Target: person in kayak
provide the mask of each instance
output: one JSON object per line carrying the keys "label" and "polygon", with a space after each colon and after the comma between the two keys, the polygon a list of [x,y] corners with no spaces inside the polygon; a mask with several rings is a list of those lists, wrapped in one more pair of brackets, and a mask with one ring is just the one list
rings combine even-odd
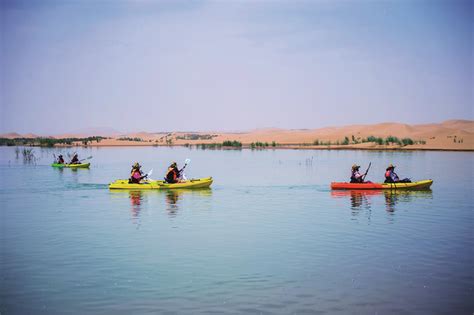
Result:
{"label": "person in kayak", "polygon": [[385,179],[384,183],[409,183],[412,181],[408,178],[406,178],[402,180],[400,180],[399,176],[394,172],[395,166],[391,164],[387,167],[385,174]]}
{"label": "person in kayak", "polygon": [[129,183],[131,183],[140,184],[141,180],[147,177],[147,174],[143,175],[141,170],[141,166],[137,161],[132,167],[131,173],[131,177],[129,179]]}
{"label": "person in kayak", "polygon": [[359,170],[360,168],[360,166],[355,164],[352,167],[351,177],[350,179],[350,183],[363,183],[364,181],[364,175],[360,174]]}
{"label": "person in kayak", "polygon": [[78,158],[78,154],[76,153],[75,153],[69,164],[80,164],[80,162]]}
{"label": "person in kayak", "polygon": [[180,182],[180,171],[177,166],[177,162],[173,162],[169,167],[165,176],[165,178],[164,178],[167,183],[176,183]]}
{"label": "person in kayak", "polygon": [[65,163],[64,159],[62,155],[59,155],[56,163],[59,164],[65,164]]}

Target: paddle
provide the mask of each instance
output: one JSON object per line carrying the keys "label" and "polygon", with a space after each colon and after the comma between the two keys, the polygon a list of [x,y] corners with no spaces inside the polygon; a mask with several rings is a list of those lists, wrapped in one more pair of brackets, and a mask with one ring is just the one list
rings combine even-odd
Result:
{"label": "paddle", "polygon": [[363,181],[365,181],[365,178],[368,173],[369,170],[371,166],[371,162],[370,162],[368,167],[366,171],[362,177]]}
{"label": "paddle", "polygon": [[185,161],[185,163],[183,167],[182,167],[180,171],[179,169],[179,175],[183,177],[184,180],[186,180],[185,176],[182,173],[186,167],[191,161],[188,157]]}
{"label": "paddle", "polygon": [[93,158],[93,156],[89,156],[89,157],[79,160],[79,162],[81,162],[85,160],[88,160]]}
{"label": "paddle", "polygon": [[152,175],[153,171],[153,170],[152,168],[147,174],[145,174],[144,178],[146,178],[151,181],[155,181],[149,177]]}
{"label": "paddle", "polygon": [[179,171],[180,174],[186,167],[190,162],[191,161],[189,158],[185,160],[185,164],[184,165]]}

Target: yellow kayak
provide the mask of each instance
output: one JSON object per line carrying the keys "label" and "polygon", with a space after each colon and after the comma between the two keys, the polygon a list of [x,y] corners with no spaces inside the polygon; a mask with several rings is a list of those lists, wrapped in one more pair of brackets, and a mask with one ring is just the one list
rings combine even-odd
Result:
{"label": "yellow kayak", "polygon": [[429,189],[433,182],[433,180],[420,180],[422,181],[418,181],[409,183],[382,183],[383,189]]}
{"label": "yellow kayak", "polygon": [[128,179],[122,180],[117,180],[109,184],[109,189],[136,189],[140,190],[147,189],[185,189],[206,188],[210,186],[213,181],[212,177],[207,177],[209,178],[192,179],[184,181],[179,183],[175,183],[171,184],[164,181],[163,180],[155,181],[146,180],[139,184],[133,184],[129,183]]}

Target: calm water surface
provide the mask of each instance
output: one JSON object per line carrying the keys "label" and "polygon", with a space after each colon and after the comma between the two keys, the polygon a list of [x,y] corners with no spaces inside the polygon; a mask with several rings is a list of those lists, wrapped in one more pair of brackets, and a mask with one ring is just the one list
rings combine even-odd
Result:
{"label": "calm water surface", "polygon": [[[16,159],[14,148],[0,147],[0,198],[0,314],[196,314],[200,313],[235,314],[349,314],[470,314],[474,312],[473,153],[429,152],[299,151],[293,150],[243,151],[209,151],[181,148],[103,148],[77,149],[82,157],[93,155],[91,168],[79,170],[55,169],[49,166],[56,149],[35,149],[36,163],[24,164],[21,155]],[[108,191],[107,184],[115,179],[127,177],[132,163],[138,161],[157,178],[162,177],[167,165],[174,160],[180,162],[187,158],[192,160],[187,171],[188,177],[214,176],[215,182],[210,190],[155,192]],[[432,191],[392,193],[330,192],[329,182],[346,180],[352,163],[360,163],[364,169],[370,160],[373,164],[367,179],[380,182],[387,163],[394,163],[400,176],[415,179],[435,179]]]}

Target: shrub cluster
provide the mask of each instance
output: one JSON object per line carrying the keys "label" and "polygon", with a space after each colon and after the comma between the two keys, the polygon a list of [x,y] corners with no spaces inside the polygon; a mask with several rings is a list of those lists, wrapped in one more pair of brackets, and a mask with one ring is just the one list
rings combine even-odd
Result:
{"label": "shrub cluster", "polygon": [[[323,145],[328,146],[334,144],[330,141],[322,141],[318,139],[316,139],[313,143],[313,145],[320,146],[318,145]],[[337,142],[336,144],[338,145],[341,143]]]}
{"label": "shrub cluster", "polygon": [[205,134],[184,134],[186,135],[178,136],[175,138],[178,140],[212,140],[212,138],[217,137],[217,135]]}
{"label": "shrub cluster", "polygon": [[241,148],[242,147],[242,143],[238,141],[234,140],[234,141],[227,140],[222,143],[222,146],[227,147],[237,147]]}
{"label": "shrub cluster", "polygon": [[[426,141],[421,140],[415,141],[410,138],[406,138],[400,139],[394,136],[389,136],[385,138],[380,137],[370,136],[366,138],[356,138],[353,134],[350,140],[347,136],[340,142],[338,141],[334,144],[339,145],[345,145],[371,142],[380,145],[396,144],[402,146],[417,144],[426,144]],[[313,143],[313,145],[332,145],[331,141],[326,141],[326,142],[316,139]]]}
{"label": "shrub cluster", "polygon": [[117,139],[117,140],[126,141],[130,141],[141,142],[144,140],[138,137],[131,138],[129,137],[122,137]]}
{"label": "shrub cluster", "polygon": [[20,146],[18,145],[49,147],[53,147],[57,144],[62,144],[71,145],[75,142],[82,142],[85,146],[90,142],[100,142],[105,137],[93,136],[95,137],[79,138],[62,138],[58,139],[54,138],[44,138],[40,137],[36,138],[16,138],[14,139],[0,138],[0,146]]}
{"label": "shrub cluster", "polygon": [[205,143],[195,146],[198,148],[200,148],[204,150],[207,149],[220,149],[222,148],[222,144],[221,143],[217,143],[203,144]]}

